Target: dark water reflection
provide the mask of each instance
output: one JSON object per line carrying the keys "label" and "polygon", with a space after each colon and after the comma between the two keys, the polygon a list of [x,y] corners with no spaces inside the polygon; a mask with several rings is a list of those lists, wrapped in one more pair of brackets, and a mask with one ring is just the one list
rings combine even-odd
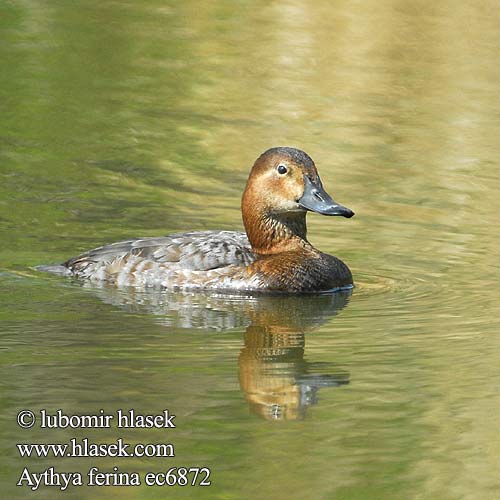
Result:
{"label": "dark water reflection", "polygon": [[238,359],[240,385],[252,410],[264,418],[272,420],[293,420],[303,418],[308,407],[317,403],[319,389],[349,384],[349,373],[337,369],[334,362],[317,362],[305,360],[306,336],[327,322],[348,304],[352,291],[337,292],[333,294],[289,296],[284,295],[177,293],[152,290],[142,291],[131,288],[121,289],[111,286],[89,287],[103,302],[117,306],[129,312],[150,314],[157,317],[157,322],[168,327],[222,331],[245,326],[244,345]]}

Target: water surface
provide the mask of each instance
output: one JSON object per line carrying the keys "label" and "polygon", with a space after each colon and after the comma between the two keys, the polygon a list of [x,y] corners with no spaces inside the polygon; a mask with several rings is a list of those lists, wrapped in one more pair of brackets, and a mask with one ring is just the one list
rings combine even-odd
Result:
{"label": "water surface", "polygon": [[[498,247],[500,132],[500,12],[494,2],[363,2],[289,1],[265,2],[4,2],[0,9],[0,174],[1,414],[2,484],[9,498],[132,498],[283,499],[311,497],[319,499],[490,499],[499,498],[500,320]],[[145,293],[93,287],[36,272],[33,265],[57,262],[107,242],[190,229],[241,229],[239,201],[250,166],[262,151],[277,144],[304,148],[316,162],[327,191],[357,214],[352,220],[308,216],[310,242],[349,263],[357,284],[352,294],[298,298]],[[86,472],[92,466],[142,472],[183,465],[211,467],[212,486],[203,488],[115,487],[58,489],[46,486],[35,493],[15,485],[23,468]],[[134,429],[120,435],[117,429],[19,429],[14,418],[25,408],[86,414],[132,407],[145,414],[169,409],[176,414],[176,430]],[[20,459],[16,442],[64,442],[74,437],[110,442],[122,437],[131,442],[174,442],[176,458]]]}

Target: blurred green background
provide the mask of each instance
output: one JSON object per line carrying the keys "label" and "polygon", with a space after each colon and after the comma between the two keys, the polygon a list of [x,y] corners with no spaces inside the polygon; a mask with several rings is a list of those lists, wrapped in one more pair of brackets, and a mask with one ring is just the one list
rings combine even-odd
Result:
{"label": "blurred green background", "polygon": [[[6,498],[64,498],[335,499],[497,499],[500,495],[500,374],[498,229],[500,138],[500,11],[496,2],[315,1],[29,1],[5,0],[0,3],[0,349],[0,434],[2,487]],[[314,158],[328,192],[357,213],[351,221],[309,216],[309,240],[322,250],[339,256],[351,266],[357,286],[352,295],[298,298],[263,298],[147,293],[91,287],[33,271],[34,265],[58,262],[93,247],[122,239],[195,229],[242,229],[239,201],[251,164],[263,150],[280,144],[302,148]],[[206,466],[212,469],[212,486],[204,488],[109,487],[31,490],[15,486],[23,468],[86,472],[92,465],[108,471],[116,465],[123,471],[164,471],[173,466]],[[16,426],[16,413],[24,408],[71,414],[133,408],[140,413],[155,413],[167,408],[177,416],[175,430],[23,430]],[[20,459],[16,442],[64,442],[75,436],[101,442],[174,442],[175,459]]]}

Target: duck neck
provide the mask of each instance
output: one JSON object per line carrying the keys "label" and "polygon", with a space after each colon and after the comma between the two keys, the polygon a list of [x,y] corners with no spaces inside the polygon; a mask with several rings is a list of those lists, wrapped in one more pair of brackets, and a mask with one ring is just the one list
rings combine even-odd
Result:
{"label": "duck neck", "polygon": [[256,206],[245,212],[243,216],[243,220],[248,238],[254,252],[260,255],[267,255],[276,254],[297,249],[309,245],[306,238],[306,216],[305,212],[281,213],[264,210],[258,210]]}

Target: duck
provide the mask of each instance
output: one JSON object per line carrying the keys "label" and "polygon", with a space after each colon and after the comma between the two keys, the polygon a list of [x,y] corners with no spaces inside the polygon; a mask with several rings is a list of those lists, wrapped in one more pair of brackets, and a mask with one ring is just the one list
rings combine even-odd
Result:
{"label": "duck", "polygon": [[157,288],[188,291],[203,290],[292,293],[327,292],[354,288],[351,270],[341,259],[317,250],[307,239],[306,216],[308,212],[350,218],[355,214],[352,210],[334,201],[324,188],[313,160],[302,150],[290,147],[273,147],[261,154],[253,164],[242,196],[241,207],[245,232],[221,230],[189,231],[161,237],[147,237],[117,242],[93,249],[57,265],[39,266],[39,270],[77,278],[91,282],[122,287]]}

